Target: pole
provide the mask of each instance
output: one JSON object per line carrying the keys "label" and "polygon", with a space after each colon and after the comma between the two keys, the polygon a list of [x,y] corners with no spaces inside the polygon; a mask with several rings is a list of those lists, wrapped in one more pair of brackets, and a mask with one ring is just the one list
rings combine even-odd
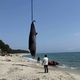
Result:
{"label": "pole", "polygon": [[31,21],[33,21],[33,0],[31,0]]}

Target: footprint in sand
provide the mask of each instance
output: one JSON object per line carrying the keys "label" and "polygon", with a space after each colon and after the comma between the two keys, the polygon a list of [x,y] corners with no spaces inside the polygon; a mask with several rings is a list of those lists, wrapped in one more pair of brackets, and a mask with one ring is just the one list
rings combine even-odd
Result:
{"label": "footprint in sand", "polygon": [[20,71],[24,70],[17,67],[14,68],[10,68],[8,72],[6,73],[10,74],[11,73],[19,70]]}
{"label": "footprint in sand", "polygon": [[8,80],[4,78],[3,78],[1,79],[0,80]]}

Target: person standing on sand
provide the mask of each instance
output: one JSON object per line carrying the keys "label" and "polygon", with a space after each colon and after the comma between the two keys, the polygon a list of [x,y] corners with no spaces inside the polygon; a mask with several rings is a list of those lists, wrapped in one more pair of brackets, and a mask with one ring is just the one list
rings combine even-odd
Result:
{"label": "person standing on sand", "polygon": [[47,55],[44,55],[43,62],[42,63],[44,66],[44,72],[47,73],[48,73],[48,59]]}
{"label": "person standing on sand", "polygon": [[37,63],[40,63],[40,57],[37,58]]}

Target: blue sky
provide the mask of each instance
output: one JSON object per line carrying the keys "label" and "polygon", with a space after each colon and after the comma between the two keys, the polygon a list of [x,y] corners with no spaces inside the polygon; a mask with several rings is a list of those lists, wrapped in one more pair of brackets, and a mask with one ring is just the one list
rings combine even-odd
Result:
{"label": "blue sky", "polygon": [[[57,52],[74,51],[80,51],[80,0],[34,0],[34,18],[36,21],[35,26],[38,33],[37,38],[37,52]],[[5,43],[9,44],[11,48],[16,49],[28,49],[28,40],[30,28],[31,20],[30,0],[0,0],[0,39],[4,41]]]}

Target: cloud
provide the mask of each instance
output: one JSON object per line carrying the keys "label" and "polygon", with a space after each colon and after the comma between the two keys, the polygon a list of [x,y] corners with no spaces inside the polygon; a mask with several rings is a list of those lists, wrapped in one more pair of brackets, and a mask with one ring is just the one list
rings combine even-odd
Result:
{"label": "cloud", "polygon": [[71,51],[75,50],[75,48],[68,48],[67,51]]}
{"label": "cloud", "polygon": [[74,36],[79,37],[80,36],[80,32],[78,32],[74,34]]}

